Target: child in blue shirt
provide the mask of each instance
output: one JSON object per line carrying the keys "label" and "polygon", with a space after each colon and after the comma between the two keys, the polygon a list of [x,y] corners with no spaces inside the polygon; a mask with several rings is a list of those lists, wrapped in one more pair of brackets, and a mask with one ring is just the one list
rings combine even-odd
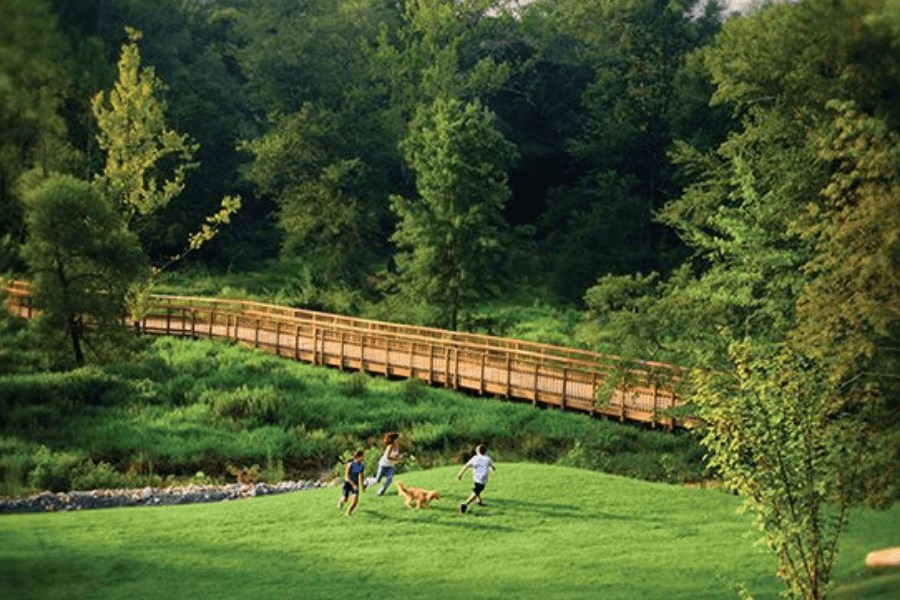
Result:
{"label": "child in blue shirt", "polygon": [[342,509],[349,496],[353,496],[349,507],[345,516],[351,517],[358,504],[359,492],[365,490],[364,479],[364,472],[365,464],[363,460],[364,456],[364,452],[361,448],[354,452],[353,458],[345,464],[343,485],[342,486],[342,496],[338,504],[338,508]]}

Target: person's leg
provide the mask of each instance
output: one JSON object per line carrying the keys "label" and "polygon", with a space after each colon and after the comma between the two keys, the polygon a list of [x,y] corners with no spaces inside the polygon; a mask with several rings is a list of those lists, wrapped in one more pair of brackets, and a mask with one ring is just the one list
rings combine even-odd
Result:
{"label": "person's leg", "polygon": [[358,503],[359,495],[357,494],[352,494],[351,502],[347,512],[347,516],[352,516],[352,515],[356,508]]}
{"label": "person's leg", "polygon": [[[378,496],[382,496],[390,485],[392,481],[393,477],[393,467],[383,467],[384,471],[385,481],[377,493]],[[382,472],[382,467],[379,467],[379,474],[383,473]]]}
{"label": "person's leg", "polygon": [[481,505],[482,504],[480,496],[481,491],[483,491],[485,487],[485,484],[478,483],[474,483],[472,492],[466,500],[460,506],[460,512],[465,513],[472,502],[477,500],[478,504]]}

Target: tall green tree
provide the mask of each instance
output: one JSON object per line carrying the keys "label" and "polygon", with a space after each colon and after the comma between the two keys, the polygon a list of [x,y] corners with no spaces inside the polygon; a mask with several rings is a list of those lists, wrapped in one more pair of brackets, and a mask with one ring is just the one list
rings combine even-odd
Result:
{"label": "tall green tree", "polygon": [[490,294],[500,280],[499,268],[507,226],[503,216],[504,205],[509,196],[506,171],[515,156],[515,148],[494,128],[494,116],[478,102],[465,103],[455,97],[437,100],[417,114],[403,148],[409,164],[415,173],[418,197],[410,199],[399,196],[392,197],[392,207],[400,220],[393,238],[399,247],[396,259],[401,295],[416,302],[423,302],[436,311],[436,323],[456,330],[461,311],[471,307],[474,301]]}
{"label": "tall green tree", "polygon": [[124,313],[124,298],[130,283],[148,273],[146,260],[136,235],[128,230],[118,212],[90,183],[65,175],[54,175],[27,194],[25,215],[29,237],[23,252],[33,276],[33,297],[35,306],[40,312],[39,323],[48,340],[55,340],[64,335],[75,364],[80,366],[86,361],[89,350],[99,351],[101,346],[89,341],[101,339],[111,332],[120,331]]}
{"label": "tall green tree", "polygon": [[[627,303],[665,321],[664,330],[678,331],[678,319],[695,324],[694,347],[678,346],[680,363],[699,367],[693,386],[683,390],[707,424],[703,437],[712,465],[757,515],[766,541],[776,554],[787,597],[825,598],[835,553],[850,508],[864,500],[877,505],[896,499],[896,464],[900,457],[896,403],[898,319],[893,305],[898,271],[896,231],[897,108],[891,97],[898,84],[896,53],[900,33],[887,0],[808,1],[769,6],[752,15],[728,21],[703,60],[715,86],[714,103],[728,107],[740,121],[734,131],[712,153],[680,146],[676,157],[695,181],[660,213],[695,252],[690,269],[668,287],[660,302]],[[609,281],[597,293],[598,300],[612,298]]]}

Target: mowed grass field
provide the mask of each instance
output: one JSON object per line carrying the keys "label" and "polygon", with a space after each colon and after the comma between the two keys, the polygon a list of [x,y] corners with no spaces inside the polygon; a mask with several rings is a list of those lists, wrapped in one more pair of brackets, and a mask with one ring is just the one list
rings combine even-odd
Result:
{"label": "mowed grass field", "polygon": [[[564,467],[499,463],[484,495],[486,505],[461,516],[456,508],[472,487],[469,472],[457,483],[454,466],[402,474],[395,478],[412,485],[439,489],[444,497],[421,511],[405,509],[394,485],[384,498],[366,491],[355,516],[347,519],[337,507],[339,487],[224,503],[168,507],[107,509],[81,512],[0,516],[0,598],[20,599],[165,597],[190,598],[487,598],[719,599],[736,598],[739,587],[759,598],[776,598],[782,587],[774,575],[775,563],[763,545],[753,543],[759,538],[750,515],[738,514],[739,499],[724,492],[650,483]],[[872,573],[862,566],[866,552],[900,542],[900,508],[885,512],[859,511],[843,541],[833,598],[900,598],[900,572]]]}

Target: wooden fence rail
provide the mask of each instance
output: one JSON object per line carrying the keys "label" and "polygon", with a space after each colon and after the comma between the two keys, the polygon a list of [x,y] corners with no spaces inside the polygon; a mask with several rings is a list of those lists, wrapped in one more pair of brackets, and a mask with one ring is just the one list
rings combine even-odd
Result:
{"label": "wooden fence rail", "polygon": [[[625,361],[613,356],[576,349],[500,337],[389,323],[248,301],[165,295],[152,295],[148,313],[134,327],[147,334],[233,340],[283,357],[314,364],[404,378],[417,378],[429,384],[576,411],[673,428],[677,425],[669,410],[681,404],[672,387],[679,379],[679,369],[662,363]],[[9,312],[24,318],[34,317],[29,284],[19,281],[3,281]]]}

